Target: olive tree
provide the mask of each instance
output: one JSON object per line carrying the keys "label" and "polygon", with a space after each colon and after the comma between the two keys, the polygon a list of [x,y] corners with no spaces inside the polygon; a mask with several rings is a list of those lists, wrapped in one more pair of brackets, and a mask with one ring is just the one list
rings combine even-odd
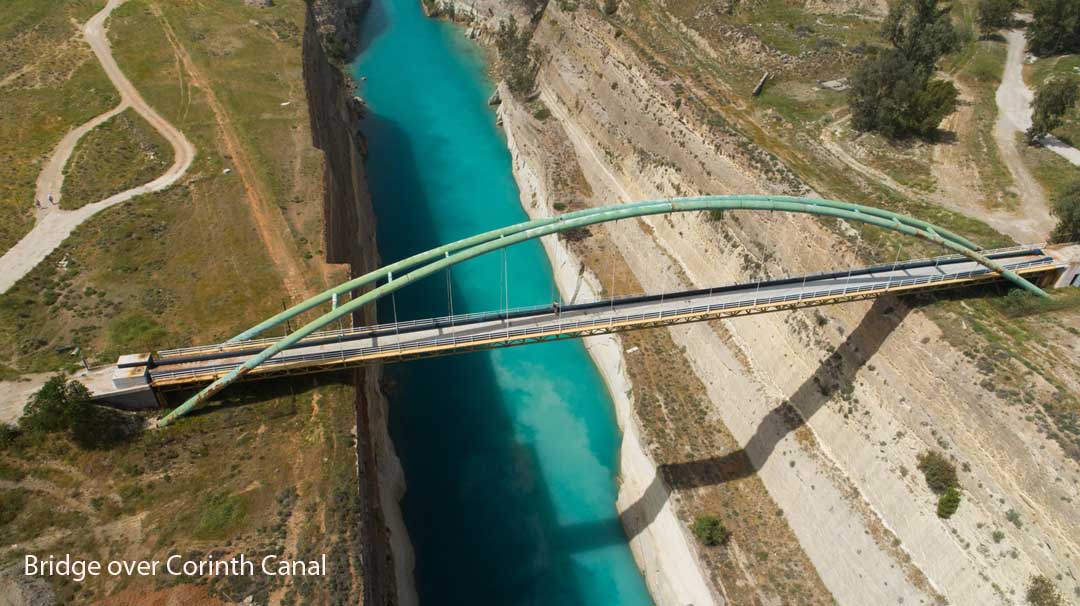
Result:
{"label": "olive tree", "polygon": [[1056,243],[1067,242],[1080,242],[1080,181],[1075,181],[1063,189],[1061,193],[1054,197],[1052,204],[1051,212],[1057,219],[1057,223],[1051,234],[1051,240]]}
{"label": "olive tree", "polygon": [[1058,77],[1049,80],[1037,89],[1033,105],[1033,123],[1026,133],[1026,138],[1029,144],[1035,144],[1042,138],[1061,125],[1064,116],[1075,104],[1080,94],[1080,85],[1075,78],[1067,77]]}
{"label": "olive tree", "polygon": [[1080,0],[1030,0],[1033,15],[1033,19],[1027,30],[1028,48],[1036,55],[1044,56],[1072,52],[1080,50]]}
{"label": "olive tree", "polygon": [[976,22],[984,34],[1006,27],[1010,24],[1013,12],[1018,8],[1018,0],[979,0],[976,13]]}
{"label": "olive tree", "polygon": [[86,417],[91,399],[91,393],[82,383],[73,380],[69,381],[62,375],[56,375],[48,380],[39,391],[35,393],[27,404],[18,424],[22,429],[33,432],[52,433],[69,430]]}
{"label": "olive tree", "polygon": [[948,6],[939,4],[938,0],[901,0],[891,6],[882,26],[882,36],[892,45],[891,49],[872,55],[852,73],[849,100],[853,126],[858,130],[879,132],[891,138],[897,138],[914,135],[927,136],[933,133],[944,118],[955,110],[958,92],[950,82],[932,79],[938,59],[960,47],[960,38],[951,21]]}

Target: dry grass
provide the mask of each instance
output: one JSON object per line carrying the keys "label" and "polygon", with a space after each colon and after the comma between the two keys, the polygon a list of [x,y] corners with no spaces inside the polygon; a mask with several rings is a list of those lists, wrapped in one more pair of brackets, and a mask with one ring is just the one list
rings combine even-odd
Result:
{"label": "dry grass", "polygon": [[129,109],[94,129],[81,140],[65,169],[65,177],[61,207],[68,209],[78,208],[151,181],[164,172],[173,161],[173,150],[164,138],[133,110]]}
{"label": "dry grass", "polygon": [[84,21],[103,6],[103,2],[92,0],[75,0],[68,2],[43,2],[39,0],[11,0],[0,3],[0,152],[0,253],[5,252],[33,227],[34,192],[37,176],[44,161],[67,131],[112,108],[120,101],[118,96],[72,20]]}
{"label": "dry grass", "polygon": [[[90,603],[115,595],[117,603],[209,603],[251,595],[264,604],[270,592],[295,602],[356,603],[360,598],[358,575],[361,549],[354,430],[355,389],[332,376],[323,379],[261,384],[231,392],[204,413],[193,415],[169,430],[148,432],[110,451],[81,452],[66,439],[30,442],[0,452],[0,472],[18,479],[16,489],[33,491],[35,502],[58,513],[75,511],[73,500],[79,501],[82,519],[62,515],[46,526],[30,508],[21,507],[5,531],[19,532],[21,543],[0,549],[0,562],[14,561],[25,549],[43,555],[67,553],[93,559],[164,557],[172,552],[200,555],[212,550],[242,551],[249,555],[287,550],[292,556],[328,553],[336,583],[297,582],[287,586],[262,576],[203,579],[197,591],[172,586],[181,579],[95,579],[81,585],[56,580],[60,603]],[[72,364],[73,357],[57,350],[76,343],[92,362],[109,362],[122,351],[219,340],[281,309],[283,283],[256,230],[243,186],[232,167],[204,89],[191,85],[147,0],[132,0],[116,11],[108,26],[117,61],[147,100],[195,144],[199,155],[185,180],[170,190],[136,199],[95,216],[12,290],[0,297],[0,363],[22,371],[59,369]],[[321,252],[321,158],[310,146],[299,44],[304,12],[302,1],[284,1],[268,12],[245,8],[241,3],[169,2],[158,3],[225,108],[264,193],[287,218],[296,249],[311,256],[312,282],[335,277],[317,262]]]}
{"label": "dry grass", "polygon": [[[79,362],[63,350],[77,345],[92,363],[106,363],[133,347],[142,350],[222,340],[279,310],[288,297],[283,292],[281,278],[262,244],[245,201],[246,192],[235,172],[223,174],[232,164],[219,139],[220,134],[202,89],[191,85],[164,36],[161,23],[144,2],[132,1],[117,10],[109,25],[116,59],[149,102],[186,134],[199,151],[195,163],[183,184],[105,211],[83,225],[43,263],[0,299],[0,364],[25,372],[62,368]],[[193,3],[167,3],[165,11],[190,9],[184,17],[171,20],[196,61],[201,61],[231,116],[262,186],[287,219],[297,253],[311,259],[308,265],[314,280],[325,279],[317,264],[322,253],[321,159],[310,143],[297,41],[248,22],[254,16],[270,15],[300,27],[304,14],[300,3],[281,4],[271,13]],[[66,258],[66,269],[57,267]]]}
{"label": "dry grass", "polygon": [[[355,419],[352,387],[328,379],[319,384],[311,380],[263,384],[216,404],[212,412],[193,416],[166,431],[148,431],[108,451],[82,451],[65,437],[42,440],[28,435],[0,452],[0,464],[22,472],[23,477],[0,491],[0,505],[10,505],[14,516],[3,525],[0,563],[10,563],[30,551],[41,557],[71,553],[73,557],[105,561],[116,558],[163,559],[174,552],[200,557],[212,550],[219,555],[242,552],[250,557],[271,553],[310,557],[313,553],[338,554],[340,545],[358,541],[359,527],[347,522],[355,511],[358,492],[352,429]],[[356,598],[359,589],[348,574],[338,574],[340,584],[302,587],[279,577],[218,577],[201,580],[212,596],[230,601],[237,595],[255,595],[264,604],[268,593],[282,587],[283,593],[307,591],[333,604]],[[91,578],[80,585],[58,577],[52,579],[60,603],[89,603],[120,592],[140,594],[181,581],[166,574],[153,578]],[[337,569],[355,566],[359,551],[350,547]],[[295,512],[308,522],[291,529],[288,522]],[[311,524],[324,526],[317,534],[306,531]],[[344,499],[330,498],[342,492]]]}

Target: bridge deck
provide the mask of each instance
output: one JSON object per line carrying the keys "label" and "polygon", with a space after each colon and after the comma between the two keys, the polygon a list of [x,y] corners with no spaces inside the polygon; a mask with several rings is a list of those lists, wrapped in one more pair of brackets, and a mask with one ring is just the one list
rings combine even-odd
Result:
{"label": "bridge deck", "polygon": [[[956,287],[1001,279],[998,275],[963,257],[951,256],[882,266],[669,294],[622,298],[577,305],[566,304],[557,310],[550,306],[431,319],[318,333],[273,357],[248,375],[252,379],[282,374],[317,372],[378,362],[389,362],[647,327],[819,305],[934,289]],[[179,388],[209,382],[227,373],[255,353],[274,342],[275,338],[158,352],[148,376],[153,387],[160,389]],[[1019,247],[987,253],[1008,268],[1028,276],[1057,270],[1059,266],[1038,247]]]}

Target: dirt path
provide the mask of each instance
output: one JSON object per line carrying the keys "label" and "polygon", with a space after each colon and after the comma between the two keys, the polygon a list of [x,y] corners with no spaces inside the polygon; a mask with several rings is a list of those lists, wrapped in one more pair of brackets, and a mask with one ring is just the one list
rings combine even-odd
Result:
{"label": "dirt path", "polygon": [[1022,236],[1025,241],[1045,241],[1055,222],[1049,212],[1045,193],[1023,161],[1017,142],[1017,134],[1027,130],[1031,125],[1031,103],[1034,96],[1023,80],[1022,68],[1026,42],[1023,30],[1013,29],[1004,33],[1007,43],[1007,56],[1001,83],[995,95],[998,111],[998,116],[994,130],[994,136],[1003,160],[1013,177],[1020,199],[1020,205],[1016,212],[1008,217],[1011,223],[1008,230],[994,224],[999,229],[1018,239]]}
{"label": "dirt path", "polygon": [[978,135],[973,129],[975,94],[963,82],[949,74],[946,78],[952,82],[959,92],[959,102],[956,111],[945,119],[940,127],[942,131],[955,133],[955,138],[950,141],[937,143],[931,147],[931,169],[937,188],[933,194],[933,198],[946,207],[970,216],[976,216],[985,211],[981,201],[984,197],[980,189],[980,179],[977,167],[960,142]]}
{"label": "dirt path", "polygon": [[[0,293],[5,292],[43,260],[72,233],[77,226],[101,211],[141,195],[168,189],[185,174],[194,160],[196,150],[183,134],[150,107],[120,69],[112,55],[104,24],[113,11],[127,0],[109,0],[106,6],[83,26],[83,34],[110,80],[119,92],[121,99],[119,106],[75,129],[65,137],[54,151],[37,182],[37,196],[47,208],[39,211],[37,224],[30,232],[0,258]],[[63,178],[63,168],[81,137],[94,127],[128,107],[132,108],[165,137],[174,149],[174,162],[162,175],[152,181],[75,210],[68,211],[59,208],[58,204]],[[49,205],[47,200],[51,192],[57,205]]]}
{"label": "dirt path", "polygon": [[267,199],[260,189],[260,185],[247,153],[241,144],[226,111],[204,75],[194,62],[157,4],[150,7],[161,22],[168,40],[193,85],[202,89],[217,123],[224,144],[242,181],[246,196],[257,231],[275,266],[281,274],[286,288],[292,299],[299,299],[310,293],[306,283],[304,270],[297,261],[298,253],[290,247],[291,238],[288,227],[281,214]]}
{"label": "dirt path", "polygon": [[[1014,179],[1020,203],[1016,210],[990,210],[980,203],[982,196],[977,187],[978,176],[967,155],[962,152],[957,143],[934,145],[932,169],[938,189],[930,195],[905,186],[883,172],[856,160],[835,138],[849,118],[845,117],[821,131],[821,143],[831,154],[862,175],[911,198],[929,198],[943,207],[985,222],[995,229],[1019,242],[1040,242],[1046,240],[1055,222],[1049,212],[1044,192],[1021,158],[1014,134],[1030,126],[1030,109],[1031,93],[1023,83],[1021,69],[1024,50],[1024,36],[1021,30],[1007,32],[1009,43],[1008,58],[1002,83],[997,92],[998,116],[994,134],[1004,162]],[[958,137],[975,136],[970,130],[971,107],[964,104],[942,124],[942,128],[956,133]],[[954,81],[964,98],[971,96],[961,83]]]}

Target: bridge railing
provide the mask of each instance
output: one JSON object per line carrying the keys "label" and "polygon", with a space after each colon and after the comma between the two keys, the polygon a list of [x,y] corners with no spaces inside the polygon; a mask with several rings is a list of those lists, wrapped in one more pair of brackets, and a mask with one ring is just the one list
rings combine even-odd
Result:
{"label": "bridge railing", "polygon": [[[485,319],[498,320],[503,314],[520,315],[542,312],[551,309],[550,303],[490,311],[474,312],[454,315],[386,323],[315,332],[307,339],[350,337],[365,333],[427,326],[436,327],[453,322],[468,322]],[[860,274],[888,271],[931,262],[943,263],[968,260],[964,255],[957,254],[906,260],[898,264],[885,263],[859,268]],[[766,282],[802,279],[810,281],[842,274],[844,271],[830,270],[805,274],[788,274],[744,284],[747,288]],[[158,350],[157,357],[164,358],[222,350],[221,345],[210,345]],[[1008,247],[985,251],[986,257],[993,258],[1019,252],[1034,252],[1043,250],[1043,243]],[[229,348],[252,347],[275,344],[281,337],[267,337],[258,339],[230,342]],[[641,296],[637,294],[625,294],[602,299],[616,303]]]}
{"label": "bridge railing", "polygon": [[[852,295],[875,290],[888,291],[918,285],[927,285],[946,281],[968,279],[995,273],[985,267],[963,272],[905,278],[857,286],[850,286],[769,297],[750,297],[728,302],[591,319],[550,322],[537,327],[496,329],[482,334],[465,336],[449,335],[405,343],[392,343],[314,353],[289,355],[269,359],[261,366],[271,367],[289,364],[324,362],[337,359],[346,364],[349,357],[395,351],[403,354],[413,350],[447,346],[464,347],[481,342],[491,342],[493,338],[506,341],[551,333],[554,328],[559,332],[581,332],[617,323],[653,321],[682,316],[722,311],[733,308],[766,306],[803,300]],[[191,369],[163,371],[154,373],[162,378],[173,379],[194,378],[211,373],[228,371],[238,366],[235,362]],[[1008,265],[1009,269],[1016,270],[1045,265],[1052,258],[1042,258]]]}

